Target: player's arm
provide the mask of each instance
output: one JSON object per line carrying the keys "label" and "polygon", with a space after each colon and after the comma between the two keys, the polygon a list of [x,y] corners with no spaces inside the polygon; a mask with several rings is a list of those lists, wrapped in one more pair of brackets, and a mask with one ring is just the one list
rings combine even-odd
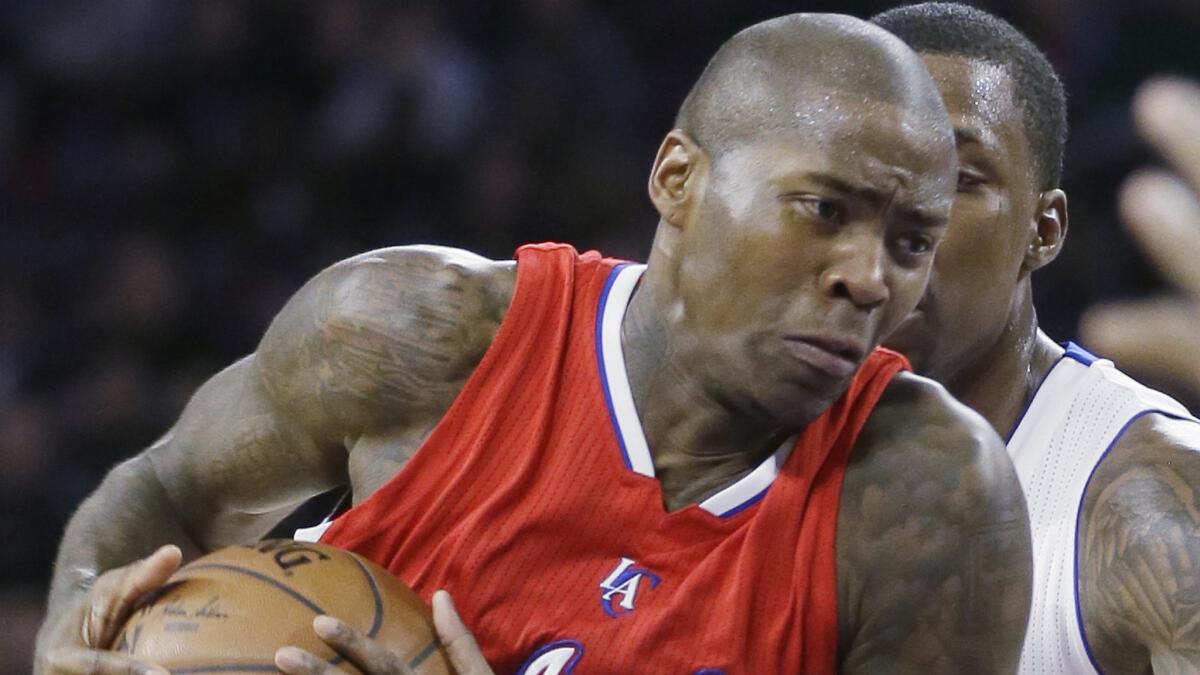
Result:
{"label": "player's arm", "polygon": [[838,576],[841,673],[1012,673],[1016,670],[1029,611],[1032,561],[1028,518],[1021,488],[1002,442],[981,417],[951,399],[939,385],[904,373],[891,385],[863,431],[846,475],[838,526]]}
{"label": "player's arm", "polygon": [[[71,519],[61,544],[38,650],[40,657],[52,646],[82,642],[79,625],[89,612],[88,590],[103,573],[149,554],[163,543],[175,543],[187,558],[224,545],[257,539],[306,498],[348,481],[349,449],[365,434],[427,426],[444,412],[489,344],[512,296],[515,264],[493,262],[464,252],[433,247],[406,247],[373,252],[336,264],[307,283],[275,318],[255,353],[214,376],[197,391],[172,429],[149,449],[114,468]],[[96,613],[101,618],[120,614],[120,603],[107,600]],[[396,468],[404,459],[396,457],[388,465]]]}
{"label": "player's arm", "polygon": [[1096,657],[1107,672],[1145,672],[1148,662],[1156,674],[1200,672],[1200,424],[1150,413],[1132,423],[1096,471],[1086,493],[1078,538],[1080,599],[1086,634]]}

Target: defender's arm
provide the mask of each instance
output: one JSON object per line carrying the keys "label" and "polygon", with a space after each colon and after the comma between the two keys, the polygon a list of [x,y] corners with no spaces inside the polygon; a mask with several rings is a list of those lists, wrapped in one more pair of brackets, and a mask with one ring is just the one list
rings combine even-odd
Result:
{"label": "defender's arm", "polygon": [[198,390],[171,431],[146,451],[115,467],[73,516],[60,548],[45,621],[39,636],[39,657],[51,646],[81,642],[78,610],[97,575],[148,554],[164,542],[180,545],[186,558],[224,545],[257,539],[306,498],[347,481],[347,447],[364,433],[427,424],[441,416],[489,344],[510,299],[515,277],[513,263],[496,263],[461,251],[432,247],[406,247],[370,252],[328,268],[303,287],[276,317],[255,353],[216,375]]}
{"label": "defender's arm", "polygon": [[1132,423],[1099,466],[1085,495],[1078,542],[1080,559],[1079,586],[1085,632],[1097,661],[1109,672],[1145,672],[1148,664],[1156,674],[1200,673],[1200,424],[1150,413]]}
{"label": "defender's arm", "polygon": [[1029,611],[1032,561],[1028,518],[1021,488],[1003,444],[982,418],[951,399],[939,385],[908,374],[897,377],[865,427],[846,472],[838,530],[839,610],[843,673],[1012,673],[1016,670]]}

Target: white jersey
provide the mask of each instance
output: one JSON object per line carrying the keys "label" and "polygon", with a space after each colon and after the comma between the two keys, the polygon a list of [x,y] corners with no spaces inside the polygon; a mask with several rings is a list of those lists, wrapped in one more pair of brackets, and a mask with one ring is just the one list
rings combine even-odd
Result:
{"label": "white jersey", "polygon": [[1190,412],[1174,399],[1141,385],[1116,369],[1110,361],[1099,359],[1069,342],[1065,354],[1047,375],[1011,435],[1008,447],[1027,500],[1031,523],[1034,579],[1031,614],[1018,672],[1022,675],[1094,674],[1098,672],[1083,630],[1077,592],[1077,527],[1084,495],[1096,467],[1133,421],[1144,414],[1154,412],[1191,419]]}

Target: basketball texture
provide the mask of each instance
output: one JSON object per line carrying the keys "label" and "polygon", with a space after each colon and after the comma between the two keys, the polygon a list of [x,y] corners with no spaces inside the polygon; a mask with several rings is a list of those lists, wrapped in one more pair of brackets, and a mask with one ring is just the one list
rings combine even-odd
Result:
{"label": "basketball texture", "polygon": [[183,567],[130,618],[115,641],[113,649],[165,667],[175,675],[277,672],[273,664],[275,650],[293,644],[329,661],[349,673],[360,673],[317,637],[311,626],[314,616],[325,614],[337,617],[389,648],[421,675],[453,674],[447,657],[436,638],[429,609],[419,596],[382,568],[350,552],[327,545],[280,540],[266,540],[251,546],[230,547],[204,556]]}

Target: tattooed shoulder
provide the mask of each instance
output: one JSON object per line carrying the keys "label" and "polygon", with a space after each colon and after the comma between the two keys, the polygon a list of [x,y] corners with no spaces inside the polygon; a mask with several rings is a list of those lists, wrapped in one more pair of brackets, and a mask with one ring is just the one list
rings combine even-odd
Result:
{"label": "tattooed shoulder", "polygon": [[457,249],[429,246],[407,246],[372,251],[335,264],[312,279],[289,302],[268,329],[255,358],[272,398],[338,440],[382,428],[419,425],[442,415],[492,341],[509,304],[515,285],[515,261],[494,261]]}
{"label": "tattooed shoulder", "polygon": [[1094,655],[1105,671],[1172,673],[1193,673],[1200,670],[1200,424],[1150,413],[1133,422],[1100,463],[1085,493],[1078,535],[1079,575],[1078,585],[1085,632]]}
{"label": "tattooed shoulder", "polygon": [[951,398],[938,384],[903,373],[888,389],[861,434],[844,479],[837,538],[842,673],[915,672],[925,673],[1010,672],[1015,668],[1027,618],[1031,585],[1031,559],[1028,522],[1022,491],[1002,443],[983,419]]}

